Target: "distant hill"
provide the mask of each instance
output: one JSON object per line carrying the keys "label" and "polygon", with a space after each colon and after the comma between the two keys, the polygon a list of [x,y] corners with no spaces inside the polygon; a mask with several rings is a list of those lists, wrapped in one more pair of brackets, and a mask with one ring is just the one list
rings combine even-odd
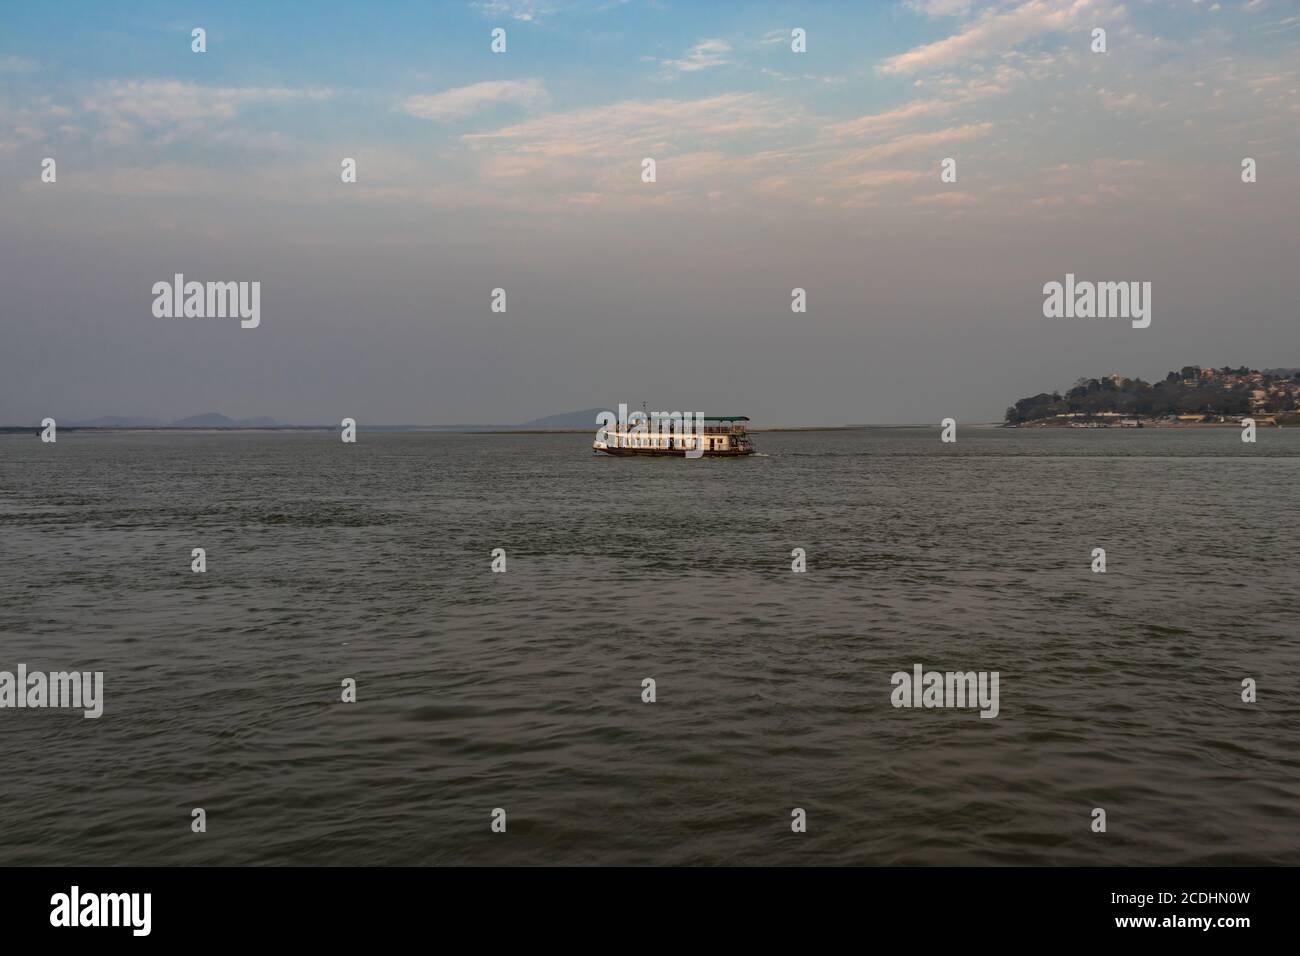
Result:
{"label": "distant hill", "polygon": [[279,423],[268,417],[257,417],[245,419],[234,419],[219,413],[212,412],[181,419],[171,422],[168,427],[185,428],[270,428],[279,427]]}
{"label": "distant hill", "polygon": [[[91,428],[167,428],[190,429],[254,428],[289,428],[314,426],[287,426],[270,417],[264,416],[240,419],[235,419],[217,412],[208,412],[171,421],[133,416],[106,415],[91,419],[67,422],[68,427]],[[529,430],[595,430],[597,415],[606,409],[592,408],[538,418],[521,424],[386,425],[378,423],[367,423],[368,428],[384,431],[435,431],[458,432]],[[338,427],[332,425],[319,427]]]}
{"label": "distant hill", "polygon": [[1262,372],[1248,368],[1183,366],[1154,383],[1112,374],[1098,379],[1080,379],[1067,392],[1042,393],[1019,400],[1005,411],[1006,423],[1020,425],[1038,422],[1071,423],[1073,419],[1124,416],[1148,420],[1198,416],[1207,421],[1241,415],[1300,412],[1300,382],[1292,369],[1276,369]]}
{"label": "distant hill", "polygon": [[520,429],[595,429],[597,425],[597,415],[606,410],[601,408],[593,408],[573,412],[558,414],[536,419],[522,424],[510,427]]}
{"label": "distant hill", "polygon": [[165,424],[161,421],[156,419],[125,416],[103,416],[90,420],[69,422],[70,427],[109,428],[146,427],[160,427]]}

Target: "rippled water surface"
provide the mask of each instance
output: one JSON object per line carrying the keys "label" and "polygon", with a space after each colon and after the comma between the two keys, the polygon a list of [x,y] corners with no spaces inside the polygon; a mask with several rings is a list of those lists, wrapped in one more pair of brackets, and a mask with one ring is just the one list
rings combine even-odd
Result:
{"label": "rippled water surface", "polygon": [[[355,446],[323,433],[62,433],[54,446],[28,435],[0,437],[0,668],[104,670],[105,716],[93,721],[67,711],[0,710],[0,863],[263,863],[1300,864],[1300,661],[1296,490],[1300,472],[1300,429],[1261,429],[1257,445],[1241,444],[1237,430],[1042,431],[963,428],[955,445],[940,444],[937,428],[757,434],[761,458],[694,461],[593,458],[588,435],[362,434]],[[938,670],[998,670],[1001,715],[989,721],[973,710],[892,708],[890,675],[918,663]],[[208,833],[190,833],[190,808],[207,809]],[[790,833],[792,807],[807,809],[808,833]],[[489,832],[492,808],[507,809],[507,834]],[[1092,808],[1107,809],[1108,833],[1090,833]],[[190,572],[192,547],[207,549],[207,574]],[[339,702],[344,677],[358,681],[358,703]],[[1108,573],[1090,572],[1092,548],[1106,548]],[[794,547],[807,549],[807,574],[790,573]],[[507,550],[508,572],[490,573],[491,550]],[[642,678],[657,680],[657,703],[641,703]],[[1258,681],[1258,703],[1240,701],[1245,677]]]}

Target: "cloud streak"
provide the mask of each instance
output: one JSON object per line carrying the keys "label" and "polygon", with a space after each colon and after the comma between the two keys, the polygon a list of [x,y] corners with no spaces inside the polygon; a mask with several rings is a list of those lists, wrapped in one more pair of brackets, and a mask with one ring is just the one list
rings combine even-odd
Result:
{"label": "cloud streak", "polygon": [[[1099,17],[1117,12],[1107,0],[1028,0],[1012,7],[987,9],[974,20],[966,23],[953,35],[888,58],[878,68],[885,75],[900,75],[951,67],[965,62],[1004,54],[1021,44],[1045,35],[1085,26],[1096,25]],[[937,10],[946,6],[945,12],[957,12],[959,5],[933,5]]]}
{"label": "cloud streak", "polygon": [[402,104],[402,111],[416,118],[439,121],[463,118],[496,106],[504,104],[527,108],[533,108],[545,105],[550,100],[541,79],[487,81],[450,89],[440,93],[408,97]]}
{"label": "cloud streak", "polygon": [[209,132],[214,124],[234,121],[248,106],[330,99],[334,94],[328,89],[300,89],[253,87],[215,87],[174,80],[131,81],[104,83],[82,100],[83,111],[100,122],[104,136],[111,145],[132,142],[142,130],[147,130],[168,140],[195,131]]}
{"label": "cloud streak", "polygon": [[668,70],[679,73],[692,73],[714,68],[730,63],[731,46],[727,41],[719,39],[705,39],[695,44],[682,58],[661,60],[662,65]]}

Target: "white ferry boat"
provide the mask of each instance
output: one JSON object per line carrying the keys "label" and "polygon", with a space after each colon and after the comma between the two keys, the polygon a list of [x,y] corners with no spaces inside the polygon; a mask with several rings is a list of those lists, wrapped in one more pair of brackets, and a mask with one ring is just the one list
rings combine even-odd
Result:
{"label": "white ferry boat", "polygon": [[672,456],[683,457],[690,451],[696,451],[696,441],[703,442],[703,457],[735,457],[753,455],[755,450],[746,425],[749,419],[743,416],[704,416],[703,434],[697,434],[694,428],[684,432],[673,429],[666,420],[652,420],[635,427],[630,424],[617,424],[601,430],[593,444],[594,452],[617,456]]}

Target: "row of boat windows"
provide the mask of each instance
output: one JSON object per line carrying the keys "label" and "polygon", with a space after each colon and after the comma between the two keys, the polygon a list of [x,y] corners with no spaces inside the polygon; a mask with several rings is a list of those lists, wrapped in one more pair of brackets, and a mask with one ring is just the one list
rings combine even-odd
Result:
{"label": "row of boat windows", "polygon": [[[630,447],[673,448],[689,449],[694,447],[694,442],[690,439],[675,441],[671,439],[654,440],[642,437],[630,439],[624,436],[612,435],[609,444],[615,447]],[[726,447],[726,439],[705,438],[705,450],[721,449]]]}

